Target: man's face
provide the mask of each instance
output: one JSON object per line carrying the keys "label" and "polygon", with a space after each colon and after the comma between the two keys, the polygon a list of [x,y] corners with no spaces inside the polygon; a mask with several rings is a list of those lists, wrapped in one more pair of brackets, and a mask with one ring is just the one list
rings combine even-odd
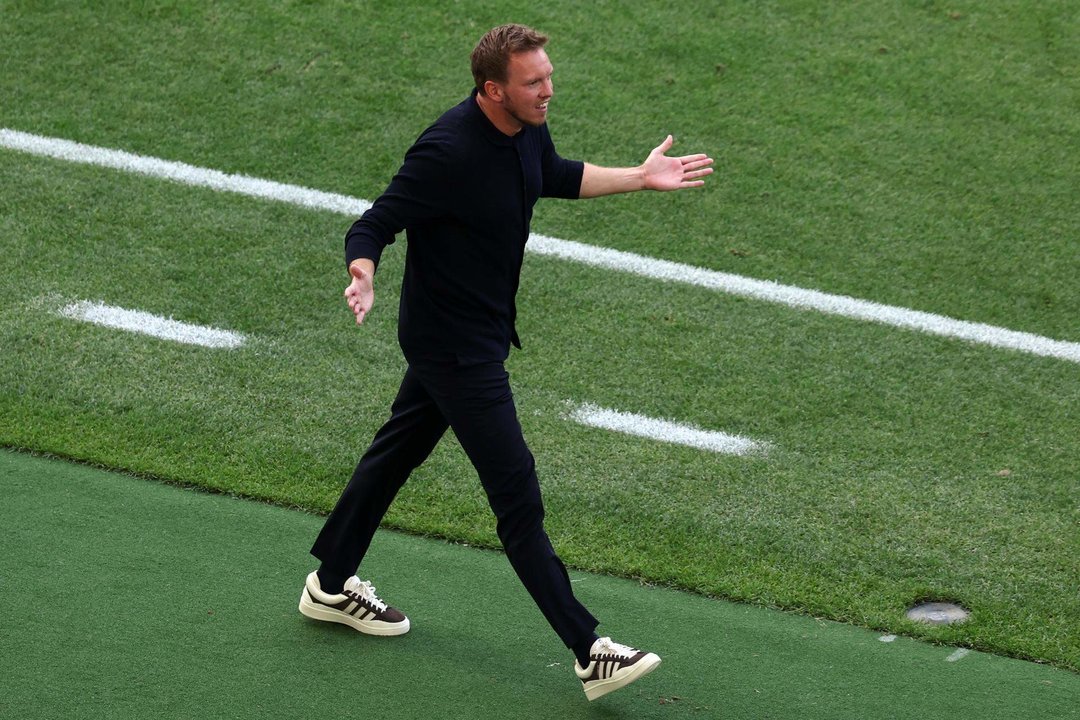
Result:
{"label": "man's face", "polygon": [[503,93],[503,109],[521,125],[539,126],[546,122],[547,116],[548,102],[553,96],[552,74],[553,67],[546,53],[542,48],[530,51],[512,54],[508,65],[506,83],[500,83]]}

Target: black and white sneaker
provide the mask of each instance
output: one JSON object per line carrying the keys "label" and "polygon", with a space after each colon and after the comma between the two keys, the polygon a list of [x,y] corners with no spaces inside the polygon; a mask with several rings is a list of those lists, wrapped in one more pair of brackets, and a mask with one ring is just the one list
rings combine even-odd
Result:
{"label": "black and white sneaker", "polygon": [[660,665],[660,656],[654,653],[639,650],[611,641],[611,638],[597,638],[589,652],[589,665],[582,668],[580,663],[573,663],[573,669],[581,682],[586,695],[591,701],[612,691],[620,688],[649,673]]}
{"label": "black and white sneaker", "polygon": [[662,662],[659,656],[616,643],[606,636],[598,639],[592,645],[589,655],[590,661],[587,667],[582,668],[579,662],[575,662],[575,673],[582,682],[584,691],[589,701],[593,700],[633,682],[656,668]]}
{"label": "black and white sneaker", "polygon": [[384,636],[402,635],[410,630],[409,619],[398,610],[389,606],[375,594],[375,588],[368,582],[353,576],[346,581],[341,594],[329,594],[322,592],[317,573],[312,571],[307,577],[299,604],[299,611],[309,618],[348,625],[365,634]]}

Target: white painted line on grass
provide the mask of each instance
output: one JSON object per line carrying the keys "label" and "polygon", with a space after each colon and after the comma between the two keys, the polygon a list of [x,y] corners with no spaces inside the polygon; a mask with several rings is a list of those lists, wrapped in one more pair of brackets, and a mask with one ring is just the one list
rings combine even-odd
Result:
{"label": "white painted line on grass", "polygon": [[889,634],[890,635],[884,635],[878,638],[880,642],[886,643],[890,643],[894,642],[898,636]]}
{"label": "white painted line on grass", "polygon": [[603,408],[588,403],[574,407],[569,416],[571,420],[586,426],[605,429],[654,440],[698,448],[724,454],[739,455],[763,454],[770,448],[769,444],[748,438],[716,431],[710,431],[686,424]]}
{"label": "white painted line on grass", "polygon": [[946,659],[947,662],[956,662],[962,659],[968,655],[972,651],[970,649],[960,648],[948,656]]}
{"label": "white painted line on grass", "polygon": [[533,234],[527,248],[538,254],[556,257],[598,267],[621,271],[651,278],[683,283],[717,291],[819,312],[920,331],[926,333],[1080,363],[1080,343],[1056,340],[1032,334],[859,299],[765,281],[606,248]]}
{"label": "white painted line on grass", "polygon": [[8,129],[0,129],[0,146],[41,156],[73,162],[93,165],[224,191],[306,207],[359,216],[371,206],[370,202],[352,197],[236,174],[228,174],[219,171],[127,152],[88,145],[63,139],[45,137]]}
{"label": "white painted line on grass", "polygon": [[[729,294],[957,339],[979,344],[1080,363],[1080,343],[1053,339],[1037,335],[864,300],[760,280],[587,244],[532,234],[526,250],[542,255],[661,280],[686,284]],[[204,187],[356,216],[372,206],[370,201],[241,175],[223,173],[215,170],[8,129],[0,129],[0,147],[75,162],[91,164]]]}
{"label": "white painted line on grass", "polygon": [[246,340],[245,335],[211,327],[190,324],[140,311],[132,310],[106,305],[100,302],[80,301],[67,305],[59,310],[59,314],[68,318],[132,332],[149,335],[159,338],[186,344],[193,344],[213,348],[236,348],[242,346]]}

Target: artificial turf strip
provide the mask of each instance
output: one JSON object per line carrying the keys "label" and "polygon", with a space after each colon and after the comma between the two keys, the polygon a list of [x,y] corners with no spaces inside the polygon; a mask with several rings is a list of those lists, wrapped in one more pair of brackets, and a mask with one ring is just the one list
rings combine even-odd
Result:
{"label": "artificial turf strip", "polygon": [[526,718],[797,717],[801,718],[1080,717],[1080,677],[1069,672],[974,652],[951,662],[955,650],[903,639],[882,643],[878,633],[583,573],[571,574],[580,597],[607,622],[600,630],[660,652],[665,662],[658,671],[625,690],[588,705],[573,676],[569,657],[536,612],[501,554],[383,531],[364,566],[386,597],[409,612],[415,628],[402,638],[374,638],[303,619],[295,608],[302,578],[312,565],[305,551],[322,521],[317,516],[5,451],[0,456],[1,520],[5,551],[0,557],[0,621],[4,630],[4,652],[0,654],[0,716],[25,718],[243,717]]}

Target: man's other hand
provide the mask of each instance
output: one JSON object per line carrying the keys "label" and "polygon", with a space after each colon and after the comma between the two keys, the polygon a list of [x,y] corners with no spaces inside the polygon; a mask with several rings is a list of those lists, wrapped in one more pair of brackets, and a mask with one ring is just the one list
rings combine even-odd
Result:
{"label": "man's other hand", "polygon": [[361,324],[373,305],[374,299],[373,284],[374,264],[370,259],[357,259],[350,264],[349,271],[352,279],[349,285],[343,292],[348,305],[355,315],[357,325]]}

